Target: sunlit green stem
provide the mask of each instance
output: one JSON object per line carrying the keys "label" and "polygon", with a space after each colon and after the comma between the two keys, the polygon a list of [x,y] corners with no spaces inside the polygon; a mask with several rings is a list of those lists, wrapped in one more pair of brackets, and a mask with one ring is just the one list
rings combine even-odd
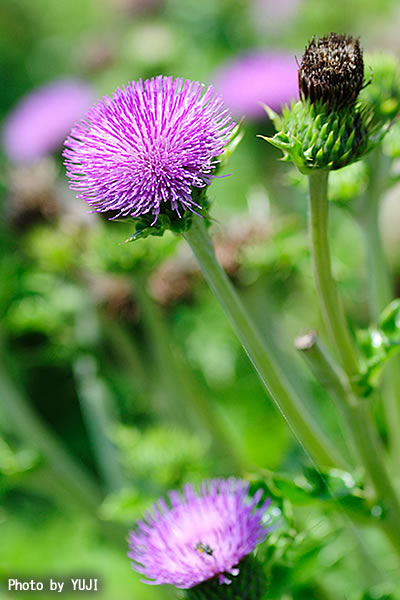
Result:
{"label": "sunlit green stem", "polygon": [[194,217],[191,229],[185,233],[185,237],[191,248],[209,285],[219,301],[242,345],[249,357],[266,389],[276,403],[298,440],[319,466],[337,466],[343,463],[306,409],[301,403],[297,395],[288,382],[284,372],[276,363],[274,358],[262,339],[227,276],[216,259],[215,253],[203,218]]}
{"label": "sunlit green stem", "polygon": [[[366,251],[370,309],[371,318],[375,322],[383,310],[394,298],[393,286],[385,257],[379,226],[380,201],[385,189],[385,185],[389,169],[389,159],[385,157],[379,145],[371,154],[368,161],[369,173],[369,184],[363,199],[360,221],[364,234]],[[383,396],[389,444],[393,457],[393,462],[397,468],[400,463],[400,359],[396,357],[389,361],[385,373],[388,376],[384,379]]]}
{"label": "sunlit green stem", "polygon": [[359,369],[358,360],[354,344],[351,338],[344,313],[342,303],[337,291],[335,282],[332,275],[330,253],[328,239],[328,203],[327,194],[328,172],[322,171],[317,171],[309,176],[309,228],[314,274],[322,315],[332,343],[336,351],[343,368],[351,380],[358,375]]}

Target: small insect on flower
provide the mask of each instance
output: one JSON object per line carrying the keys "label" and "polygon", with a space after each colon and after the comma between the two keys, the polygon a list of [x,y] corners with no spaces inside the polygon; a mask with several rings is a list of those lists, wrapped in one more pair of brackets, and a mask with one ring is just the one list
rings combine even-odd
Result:
{"label": "small insect on flower", "polygon": [[214,555],[213,554],[213,549],[209,546],[200,542],[198,542],[195,547],[196,550],[200,553],[205,553],[210,556]]}

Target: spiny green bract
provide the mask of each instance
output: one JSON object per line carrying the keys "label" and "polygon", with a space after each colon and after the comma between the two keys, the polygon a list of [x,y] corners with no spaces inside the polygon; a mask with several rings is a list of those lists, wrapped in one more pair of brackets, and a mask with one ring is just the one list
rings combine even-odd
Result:
{"label": "spiny green bract", "polygon": [[368,107],[359,105],[354,108],[345,107],[331,111],[326,104],[313,104],[308,101],[292,102],[292,106],[283,108],[282,117],[265,107],[278,132],[272,138],[259,136],[283,151],[284,155],[283,160],[293,160],[299,170],[303,173],[308,174],[316,169],[329,170],[339,169],[357,161],[373,148],[382,138],[387,128],[373,125],[373,113]]}

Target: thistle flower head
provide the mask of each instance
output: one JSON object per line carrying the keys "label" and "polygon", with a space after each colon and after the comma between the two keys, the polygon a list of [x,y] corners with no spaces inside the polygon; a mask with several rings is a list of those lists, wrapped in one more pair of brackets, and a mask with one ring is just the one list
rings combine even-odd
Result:
{"label": "thistle flower head", "polygon": [[75,125],[65,143],[67,147],[64,153],[71,188],[97,212],[113,212],[115,217],[139,217],[150,214],[149,225],[154,223],[161,213],[180,217],[185,211],[200,212],[202,208],[197,191],[211,183],[216,165],[216,158],[223,152],[234,124],[220,97],[200,83],[159,76],[150,80],[131,82],[96,104],[86,115],[84,119]]}
{"label": "thistle flower head", "polygon": [[299,67],[298,78],[300,95],[304,100],[309,99],[311,103],[328,104],[330,108],[349,106],[353,106],[363,85],[364,75],[363,57],[358,38],[332,33],[321,38],[313,38],[306,48]]}
{"label": "thistle flower head", "polygon": [[172,584],[179,588],[187,589],[214,578],[221,584],[231,584],[231,576],[238,576],[240,569],[240,562],[254,550],[255,546],[266,538],[268,530],[262,520],[270,500],[257,509],[263,490],[258,491],[252,499],[248,497],[248,483],[243,480],[231,479],[216,479],[202,483],[199,495],[192,485],[186,485],[182,496],[177,492],[169,492],[169,505],[162,499],[157,502],[143,520],[138,522],[136,531],[130,533],[130,551],[128,555],[133,561],[133,568],[150,579],[143,582],[151,584]]}

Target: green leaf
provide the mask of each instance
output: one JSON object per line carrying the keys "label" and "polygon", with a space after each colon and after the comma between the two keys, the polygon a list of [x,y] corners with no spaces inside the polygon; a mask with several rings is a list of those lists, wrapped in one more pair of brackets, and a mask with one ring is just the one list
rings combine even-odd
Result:
{"label": "green leaf", "polygon": [[366,330],[360,330],[357,334],[358,341],[364,357],[365,368],[361,380],[372,389],[378,385],[383,368],[388,359],[396,353],[400,348],[400,299],[396,299],[385,309],[378,320],[376,327],[372,327]]}
{"label": "green leaf", "polygon": [[327,507],[351,512],[356,518],[369,519],[380,515],[382,511],[371,505],[366,496],[361,481],[346,471],[335,469],[322,473],[312,468],[305,468],[303,474],[295,477],[289,475],[266,472],[264,480],[254,480],[251,484],[251,490],[256,491],[259,487],[263,488],[268,496],[281,505],[286,501],[298,506],[322,503]]}

